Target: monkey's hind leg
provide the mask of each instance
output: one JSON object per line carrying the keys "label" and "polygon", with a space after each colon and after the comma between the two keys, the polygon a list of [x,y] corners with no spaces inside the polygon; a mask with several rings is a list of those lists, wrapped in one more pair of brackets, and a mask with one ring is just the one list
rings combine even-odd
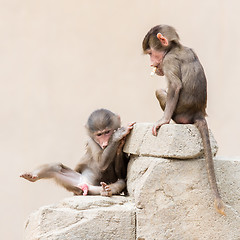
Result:
{"label": "monkey's hind leg", "polygon": [[126,183],[124,179],[118,179],[116,182],[109,185],[105,184],[107,183],[101,182],[102,188],[101,194],[102,196],[106,196],[111,197],[112,195],[116,195],[121,193],[124,189],[126,187]]}
{"label": "monkey's hind leg", "polygon": [[102,188],[101,193],[100,191],[101,195],[102,196],[111,197],[112,195],[112,191],[110,187],[110,185],[108,185],[104,182],[99,183],[101,184]]}
{"label": "monkey's hind leg", "polygon": [[30,172],[29,172],[22,174],[19,176],[31,182],[35,182],[35,181],[39,180],[38,176]]}
{"label": "monkey's hind leg", "polygon": [[[119,179],[118,181],[112,184],[107,184],[104,182],[100,182],[101,186],[98,186],[88,185],[88,194],[91,195],[99,195],[107,197],[111,197],[112,195],[121,193],[125,187],[126,185],[125,181],[123,179]],[[79,187],[82,187],[82,185],[79,185]]]}
{"label": "monkey's hind leg", "polygon": [[79,173],[67,167],[60,163],[56,163],[52,164],[47,164],[42,166],[31,172],[30,172],[20,175],[20,177],[22,177],[29,181],[34,182],[41,179],[46,179],[53,178],[56,182],[67,190],[72,192],[76,194],[77,195],[81,195],[83,192],[79,185],[80,184],[84,182],[87,182],[85,178]]}
{"label": "monkey's hind leg", "polygon": [[27,172],[23,174],[22,174],[19,176],[31,182],[34,182],[40,179],[45,178],[49,178],[53,177],[52,174],[53,171],[56,170],[56,164],[53,165],[47,164],[41,166],[35,170],[31,172]]}
{"label": "monkey's hind leg", "polygon": [[155,94],[157,99],[158,99],[160,105],[163,111],[165,110],[166,105],[167,93],[166,91],[162,89],[157,89],[159,90],[156,90]]}

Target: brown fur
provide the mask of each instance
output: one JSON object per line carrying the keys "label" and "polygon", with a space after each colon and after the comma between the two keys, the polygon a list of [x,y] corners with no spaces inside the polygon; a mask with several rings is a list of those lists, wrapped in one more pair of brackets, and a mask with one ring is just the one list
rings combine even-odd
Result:
{"label": "brown fur", "polygon": [[[132,128],[134,123],[129,124],[126,128],[120,128],[120,117],[108,110],[104,109],[100,109],[93,112],[90,116],[86,125],[88,131],[89,139],[86,145],[86,152],[77,166],[76,166],[75,171],[67,167],[60,163],[48,164],[42,166],[32,172],[23,174],[20,176],[32,182],[45,178],[53,178],[56,182],[67,190],[72,192],[76,195],[84,194],[84,184],[87,184],[88,188],[86,194],[91,194],[95,195],[100,194],[103,196],[112,196],[112,194],[119,194],[126,188],[126,179],[128,158],[122,151],[124,143],[124,140]],[[100,144],[103,138],[105,142],[104,147]]]}
{"label": "brown fur", "polygon": [[153,59],[153,65],[159,69],[159,72],[163,72],[168,82],[168,91],[160,90],[156,90],[156,96],[164,112],[164,116],[161,120],[157,122],[153,128],[153,134],[164,124],[167,124],[172,118],[176,123],[195,124],[200,131],[203,142],[208,175],[210,185],[215,197],[215,205],[218,212],[224,215],[224,206],[218,191],[215,175],[207,123],[205,118],[206,114],[207,94],[207,85],[204,70],[197,56],[193,50],[180,44],[178,35],[173,27],[165,25],[158,25],[151,29],[146,35],[143,41],[142,45],[144,53],[161,53],[163,57],[160,62],[157,58]]}

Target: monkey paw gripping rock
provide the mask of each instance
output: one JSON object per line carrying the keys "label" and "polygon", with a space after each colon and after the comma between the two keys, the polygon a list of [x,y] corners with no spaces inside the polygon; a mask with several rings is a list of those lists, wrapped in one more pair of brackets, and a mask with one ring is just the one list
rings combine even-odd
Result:
{"label": "monkey paw gripping rock", "polygon": [[[213,205],[213,199],[208,180],[203,153],[202,142],[198,130],[192,125],[183,125],[171,124],[162,126],[156,138],[151,133],[152,124],[146,123],[137,123],[125,143],[124,151],[131,155],[128,167],[128,177],[127,184],[130,197],[115,196],[110,198],[98,196],[77,196],[62,200],[59,204],[43,207],[31,214],[26,224],[25,240],[55,240],[68,239],[75,240],[79,239],[110,240],[124,239],[129,240],[190,240],[194,239],[199,240],[209,239],[214,240],[240,240],[240,163],[239,159],[214,158],[216,176],[220,192],[225,205],[226,217],[217,213]],[[210,136],[213,156],[217,151],[217,144],[211,133]]]}

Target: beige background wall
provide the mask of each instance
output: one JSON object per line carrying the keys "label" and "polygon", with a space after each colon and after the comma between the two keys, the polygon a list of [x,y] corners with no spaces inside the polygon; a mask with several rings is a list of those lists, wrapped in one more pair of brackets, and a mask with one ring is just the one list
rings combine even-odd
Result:
{"label": "beige background wall", "polygon": [[84,125],[89,114],[94,110],[101,107],[107,108],[121,115],[123,124],[134,120],[140,122],[154,122],[161,117],[162,113],[154,96],[155,89],[165,86],[164,78],[150,76],[149,58],[141,54],[141,42],[147,31],[155,25],[163,23],[175,26],[179,33],[183,44],[192,47],[197,53],[205,69],[208,80],[208,122],[219,144],[219,155],[232,156],[239,156],[240,129],[238,122],[239,116],[239,100],[240,32],[239,28],[240,18],[240,4],[238,0],[204,0],[200,1],[188,0],[174,1],[132,0],[103,1],[63,0],[0,0],[0,57],[1,101],[0,150],[1,164],[1,238],[10,240],[22,239],[24,222],[32,211],[43,205],[54,203],[60,199],[72,195],[47,181],[31,184],[19,178],[19,174],[46,162],[60,161],[73,168],[84,151],[85,132]]}

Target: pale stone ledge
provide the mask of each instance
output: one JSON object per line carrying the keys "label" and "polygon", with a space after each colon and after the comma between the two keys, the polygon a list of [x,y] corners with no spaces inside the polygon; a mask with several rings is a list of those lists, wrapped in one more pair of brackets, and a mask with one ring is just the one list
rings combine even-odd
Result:
{"label": "pale stone ledge", "polygon": [[135,240],[135,208],[130,199],[122,196],[114,196],[110,198],[98,196],[77,196],[65,199],[60,202],[61,203],[55,205],[45,206],[30,215],[25,228],[25,240],[74,240],[85,239],[104,240],[102,239],[111,240],[119,239],[128,240]]}
{"label": "pale stone ledge", "polygon": [[[127,140],[124,147],[124,152],[135,155],[142,156],[162,157],[166,158],[183,159],[188,159],[199,158],[203,156],[203,147],[201,138],[200,134],[198,130],[194,125],[190,124],[171,124],[163,125],[160,129],[158,133],[157,137],[152,135],[152,129],[153,123],[136,123]],[[212,150],[213,155],[216,155],[218,148],[217,143],[210,131],[210,139]]]}

